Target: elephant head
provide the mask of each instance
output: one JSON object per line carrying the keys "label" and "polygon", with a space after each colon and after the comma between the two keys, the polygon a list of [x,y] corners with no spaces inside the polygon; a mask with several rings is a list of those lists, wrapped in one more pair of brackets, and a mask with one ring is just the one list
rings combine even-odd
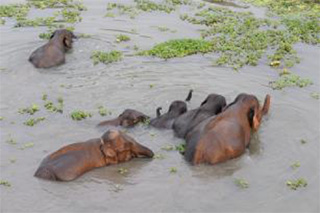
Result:
{"label": "elephant head", "polygon": [[105,156],[106,164],[114,164],[127,161],[133,158],[139,157],[143,157],[152,158],[154,154],[150,149],[138,143],[136,140],[122,132],[117,130],[108,130],[101,138],[101,150]]}
{"label": "elephant head", "polygon": [[54,40],[56,39],[64,46],[65,50],[71,49],[72,47],[72,39],[74,38],[78,38],[73,34],[74,33],[65,29],[60,29],[55,31],[54,31],[50,38],[50,40]]}

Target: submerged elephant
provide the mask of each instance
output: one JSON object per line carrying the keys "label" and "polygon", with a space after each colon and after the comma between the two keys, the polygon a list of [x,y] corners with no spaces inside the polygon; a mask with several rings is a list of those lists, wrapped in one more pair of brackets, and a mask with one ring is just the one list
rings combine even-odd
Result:
{"label": "submerged elephant", "polygon": [[50,38],[50,40],[44,45],[40,47],[33,52],[29,58],[29,61],[37,68],[48,68],[59,65],[63,64],[65,61],[65,52],[72,48],[72,44],[73,40],[72,39],[77,37],[72,33],[72,32],[65,29],[61,29],[55,31]]}
{"label": "submerged elephant", "polygon": [[98,124],[98,126],[116,126],[131,127],[135,125],[140,122],[144,122],[148,120],[149,118],[150,117],[138,111],[131,109],[127,109],[116,118],[111,120],[104,121]]}
{"label": "submerged elephant", "polygon": [[51,154],[44,159],[35,173],[35,176],[44,179],[56,181],[70,181],[95,168],[102,167],[110,165],[128,161],[133,158],[142,157],[152,158],[154,154],[151,150],[137,142],[131,137],[122,132],[115,130],[109,130],[99,138],[89,140],[85,142],[81,142],[68,145]]}
{"label": "submerged elephant", "polygon": [[270,96],[266,95],[263,107],[260,108],[258,99],[255,96],[247,94],[239,94],[233,103],[228,105],[224,111],[216,116],[214,116],[205,120],[196,126],[186,137],[186,145],[185,156],[186,160],[194,164],[206,163],[213,164],[226,161],[230,159],[235,158],[243,154],[247,146],[249,145],[251,137],[251,130],[257,131],[260,125],[263,115],[268,113],[270,105]]}
{"label": "submerged elephant", "polygon": [[172,127],[174,131],[176,136],[181,138],[185,138],[186,134],[189,132],[202,121],[214,115],[219,114],[226,105],[226,101],[224,97],[220,95],[216,94],[211,94],[207,96],[207,97],[201,104],[198,108],[189,111],[178,117],[174,122]]}
{"label": "submerged elephant", "polygon": [[[153,119],[150,121],[150,125],[157,128],[171,129],[174,122],[176,118],[177,118],[186,112],[187,112],[187,104],[183,101],[181,101],[177,100],[179,101],[174,101],[170,104],[168,112],[161,115],[160,111],[161,109],[161,107],[157,108],[157,117]],[[187,102],[191,100],[193,90],[190,90],[188,95],[185,101]]]}

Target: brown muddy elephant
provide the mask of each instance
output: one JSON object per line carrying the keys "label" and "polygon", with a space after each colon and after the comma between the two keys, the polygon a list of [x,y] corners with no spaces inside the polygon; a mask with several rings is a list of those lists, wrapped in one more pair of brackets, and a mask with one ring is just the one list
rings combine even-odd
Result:
{"label": "brown muddy elephant", "polygon": [[37,68],[49,68],[55,66],[62,65],[65,61],[65,52],[72,48],[72,44],[73,40],[72,39],[77,37],[72,33],[72,32],[65,29],[61,29],[55,31],[50,38],[50,40],[44,45],[40,47],[33,52],[29,58],[29,61]]}
{"label": "brown muddy elephant", "polygon": [[149,118],[150,117],[138,111],[131,109],[127,109],[116,118],[111,120],[104,121],[98,124],[98,127],[105,126],[115,126],[132,127],[138,123],[147,121]]}
{"label": "brown muddy elephant", "polygon": [[137,142],[131,137],[122,132],[115,130],[109,130],[99,138],[92,139],[85,142],[81,142],[68,145],[51,154],[44,159],[35,173],[34,176],[44,179],[55,181],[70,181],[93,169],[119,163],[128,161],[133,158],[142,157],[152,158],[154,154],[151,150]]}
{"label": "brown muddy elephant", "polygon": [[266,95],[263,107],[260,108],[259,101],[254,95],[244,94],[239,94],[233,103],[228,105],[225,110],[216,116],[213,116],[205,120],[196,126],[191,132],[187,134],[186,140],[185,159],[193,164],[198,164],[203,163],[214,164],[226,161],[230,159],[235,158],[243,154],[247,146],[249,145],[251,137],[251,131],[257,131],[260,125],[263,115],[268,113],[270,105],[270,96]]}
{"label": "brown muddy elephant", "polygon": [[201,104],[198,108],[189,111],[178,117],[174,122],[172,127],[174,131],[176,136],[180,138],[185,138],[186,134],[189,132],[196,126],[201,122],[211,116],[219,114],[226,105],[226,99],[222,96],[214,93],[207,96],[207,97]]}
{"label": "brown muddy elephant", "polygon": [[176,118],[177,118],[186,112],[187,112],[187,106],[186,102],[188,102],[191,100],[193,90],[190,90],[186,99],[185,102],[180,100],[174,101],[170,104],[168,112],[165,113],[161,115],[160,110],[163,108],[159,107],[158,107],[156,111],[157,117],[153,119],[150,121],[150,125],[156,128],[165,129],[171,129],[174,122]]}

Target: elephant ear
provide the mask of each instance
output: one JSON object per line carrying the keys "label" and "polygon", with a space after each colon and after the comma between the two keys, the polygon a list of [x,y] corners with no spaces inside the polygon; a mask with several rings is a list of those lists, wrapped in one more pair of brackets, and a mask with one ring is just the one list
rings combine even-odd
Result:
{"label": "elephant ear", "polygon": [[261,117],[261,113],[259,109],[258,110],[256,106],[251,106],[249,110],[247,115],[248,117],[249,123],[251,128],[255,131],[257,131],[260,125]]}
{"label": "elephant ear", "polygon": [[65,35],[63,41],[64,46],[68,49],[71,49],[72,47],[72,40],[71,36]]}
{"label": "elephant ear", "polygon": [[269,94],[267,94],[265,98],[264,104],[261,110],[262,115],[264,115],[268,113],[270,106],[270,102],[271,98]]}

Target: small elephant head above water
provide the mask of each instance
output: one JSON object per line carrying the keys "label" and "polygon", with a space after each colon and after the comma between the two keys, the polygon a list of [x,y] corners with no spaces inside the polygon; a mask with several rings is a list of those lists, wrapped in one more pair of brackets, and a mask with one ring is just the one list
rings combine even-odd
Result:
{"label": "small elephant head above water", "polygon": [[85,142],[74,143],[64,147],[46,157],[42,162],[35,174],[35,176],[43,179],[58,181],[69,181],[75,179],[86,172],[96,168],[110,165],[128,161],[133,158],[142,157],[152,158],[154,154],[151,150],[137,142],[131,137],[122,132],[115,130],[109,130],[100,138],[92,139]]}
{"label": "small elephant head above water", "polygon": [[168,112],[161,115],[160,114],[159,107],[157,110],[157,117],[153,119],[150,121],[150,125],[157,128],[165,128],[169,129],[171,128],[173,123],[176,118],[183,114],[187,111],[187,106],[185,102],[183,101],[175,101],[173,102],[172,102],[169,108]]}
{"label": "small elephant head above water", "polygon": [[77,38],[76,37],[72,32],[65,29],[55,30],[54,32],[47,43],[34,51],[29,58],[29,61],[37,68],[48,68],[62,64],[65,62],[65,52],[70,49],[72,48],[72,46],[73,38]]}
{"label": "small elephant head above water", "polygon": [[104,121],[98,124],[98,126],[116,126],[131,127],[141,122],[144,122],[148,120],[149,118],[148,116],[138,111],[131,109],[127,109],[116,118],[111,120]]}

